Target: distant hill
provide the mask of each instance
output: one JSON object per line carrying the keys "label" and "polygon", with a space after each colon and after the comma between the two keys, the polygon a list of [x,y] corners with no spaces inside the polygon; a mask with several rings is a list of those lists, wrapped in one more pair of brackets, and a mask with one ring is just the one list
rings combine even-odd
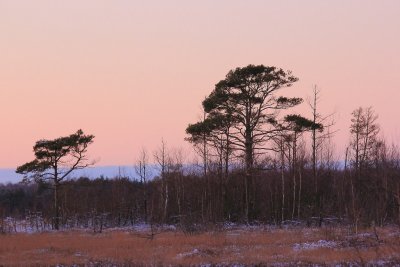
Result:
{"label": "distant hill", "polygon": [[[102,176],[106,178],[113,178],[121,176],[122,177],[128,177],[132,179],[137,179],[140,177],[136,173],[134,166],[95,166],[97,167],[92,167],[81,170],[74,171],[70,176],[70,178],[84,177],[93,178],[97,178]],[[22,175],[15,173],[15,169],[7,168],[0,168],[0,183],[4,184],[9,183],[19,183],[22,179]],[[148,176],[151,177],[158,175],[158,170],[154,166],[150,166]]]}
{"label": "distant hill", "polygon": [[15,173],[15,169],[3,168],[4,169],[0,169],[0,183],[6,184],[7,183],[14,183],[18,182],[22,179],[21,176]]}

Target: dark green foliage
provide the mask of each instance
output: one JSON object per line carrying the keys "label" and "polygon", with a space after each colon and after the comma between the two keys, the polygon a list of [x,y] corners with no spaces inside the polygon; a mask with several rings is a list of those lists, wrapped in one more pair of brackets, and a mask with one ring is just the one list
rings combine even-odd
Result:
{"label": "dark green foliage", "polygon": [[202,145],[200,149],[204,164],[204,173],[206,173],[209,148],[209,144],[218,156],[219,173],[222,174],[225,168],[225,177],[222,181],[221,192],[225,191],[230,155],[242,157],[246,174],[244,179],[245,195],[245,216],[247,221],[251,212],[250,203],[255,201],[250,199],[250,189],[253,185],[252,176],[256,162],[256,156],[266,149],[265,144],[276,135],[276,131],[282,131],[279,127],[277,110],[287,109],[303,102],[301,98],[276,97],[275,92],[282,88],[288,87],[298,80],[290,71],[286,72],[279,68],[261,65],[250,65],[229,71],[225,78],[217,83],[214,89],[203,102],[205,115],[203,121],[188,125],[186,132],[189,136],[188,140],[198,147]]}
{"label": "dark green foliage", "polygon": [[316,130],[323,131],[323,125],[319,123],[314,123],[313,121],[303,117],[303,116],[295,114],[293,114],[285,116],[284,121],[286,122],[290,125],[289,128],[294,131],[296,132],[300,132],[310,130]]}
{"label": "dark green foliage", "polygon": [[286,72],[279,68],[261,65],[249,65],[242,68],[237,68],[228,72],[224,80],[219,81],[215,86],[214,90],[210,94],[203,102],[204,111],[207,115],[204,120],[188,126],[186,132],[190,137],[186,139],[192,142],[205,142],[205,138],[210,138],[224,134],[234,150],[243,151],[245,156],[246,168],[252,168],[253,164],[253,156],[256,149],[260,148],[275,130],[275,126],[277,126],[276,110],[284,109],[292,107],[301,103],[303,99],[299,98],[275,97],[274,92],[284,87],[288,87],[298,80],[290,71]]}
{"label": "dark green foliage", "polygon": [[[296,77],[292,76],[290,71],[286,72],[275,67],[267,67],[263,65],[248,65],[247,67],[231,70],[227,75],[225,79],[216,84],[215,89],[203,103],[204,110],[209,113],[213,110],[222,110],[227,113],[239,113],[243,110],[243,106],[248,105],[253,106],[256,108],[260,105],[275,102],[275,106],[268,107],[284,108],[301,103],[301,99],[297,98],[290,98],[280,97],[275,101],[270,94],[283,87],[288,87],[298,80]],[[251,110],[253,114],[255,110]]]}
{"label": "dark green foliage", "polygon": [[205,134],[206,136],[210,135],[213,130],[217,129],[220,123],[218,121],[211,118],[208,118],[204,120],[205,121],[194,123],[196,124],[189,124],[189,125],[186,130],[186,133],[191,136],[190,141],[195,142],[199,141]]}
{"label": "dark green foliage", "polygon": [[289,98],[280,96],[277,100],[277,106],[279,109],[283,109],[283,108],[295,106],[302,103],[303,101],[303,99],[301,98]]}
{"label": "dark green foliage", "polygon": [[187,140],[191,142],[197,142],[202,140],[205,137],[203,136],[210,137],[214,131],[215,132],[223,130],[226,126],[233,123],[233,117],[228,115],[224,115],[216,112],[209,115],[204,121],[198,122],[194,124],[190,124],[186,129],[186,133],[191,136]]}
{"label": "dark green foliage", "polygon": [[52,140],[38,140],[33,148],[35,156],[34,160],[17,167],[16,172],[24,175],[23,182],[28,183],[33,181],[43,186],[48,186],[54,190],[54,228],[58,230],[60,219],[59,215],[60,211],[58,196],[59,187],[61,186],[61,182],[71,173],[75,170],[84,168],[94,163],[87,163],[86,153],[88,145],[93,142],[94,136],[92,135],[85,135],[82,130],[78,130],[77,132],[68,136],[59,138]]}
{"label": "dark green foliage", "polygon": [[87,166],[85,155],[87,150],[87,146],[93,142],[94,135],[85,135],[82,130],[78,130],[77,132],[66,137],[62,137],[52,140],[38,140],[33,148],[35,156],[34,160],[17,167],[16,173],[24,174],[24,182],[28,182],[33,181],[37,182],[45,180],[52,180],[56,179],[58,182],[62,180],[75,169],[83,168]]}

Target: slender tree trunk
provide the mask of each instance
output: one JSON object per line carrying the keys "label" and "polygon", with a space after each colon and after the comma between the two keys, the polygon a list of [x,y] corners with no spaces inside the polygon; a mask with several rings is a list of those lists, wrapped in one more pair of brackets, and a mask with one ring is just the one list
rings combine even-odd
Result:
{"label": "slender tree trunk", "polygon": [[357,179],[359,182],[360,176],[360,170],[359,151],[359,142],[360,129],[358,129],[356,133],[356,138],[355,140],[356,144],[355,155],[355,163]]}
{"label": "slender tree trunk", "polygon": [[293,194],[292,213],[292,221],[294,218],[295,211],[296,205],[296,173],[297,153],[296,149],[297,151],[296,145],[297,147],[297,142],[296,137],[297,139],[296,133],[294,134],[293,147],[293,164],[292,168],[293,180]]}
{"label": "slender tree trunk", "polygon": [[247,172],[244,179],[245,193],[245,222],[248,223],[249,221],[249,193],[248,186],[249,188],[248,182],[250,178],[250,174],[248,173]]}
{"label": "slender tree trunk", "polygon": [[[167,215],[168,215],[167,213],[168,209],[169,195],[168,184],[166,180],[165,183],[165,197],[164,206],[163,219],[164,223],[167,223]],[[163,179],[165,179],[164,177]]]}
{"label": "slender tree trunk", "polygon": [[400,183],[398,183],[397,186],[397,192],[396,197],[398,209],[398,224],[400,228]]}
{"label": "slender tree trunk", "polygon": [[249,190],[250,186],[250,182],[252,178],[253,160],[253,146],[252,133],[250,127],[250,125],[246,125],[245,136],[245,162],[246,166],[245,185],[245,220],[247,224],[249,221],[249,215],[250,201],[249,199],[250,195]]}
{"label": "slender tree trunk", "polygon": [[280,141],[281,159],[281,174],[282,192],[282,199],[281,216],[281,222],[285,221],[284,220],[285,194],[285,187],[284,166],[285,162],[284,161],[284,141],[282,136]]}
{"label": "slender tree trunk", "polygon": [[353,179],[352,178],[350,179],[351,185],[352,201],[352,206],[354,222],[355,230],[356,235],[358,232],[358,214],[356,209],[355,200],[355,195],[353,183]]}
{"label": "slender tree trunk", "polygon": [[54,169],[54,210],[55,208],[54,215],[54,228],[57,230],[59,230],[59,212],[58,193],[59,186],[58,173],[58,168],[57,164],[55,164]]}
{"label": "slender tree trunk", "polygon": [[[321,222],[321,214],[320,197],[318,192],[318,188],[317,167],[317,146],[316,141],[317,137],[316,135],[317,133],[315,127],[312,130],[312,169],[313,173],[314,189],[314,196],[315,200],[314,205],[316,212],[319,216]],[[314,91],[314,96],[312,108],[313,110],[313,122],[315,126],[317,122],[317,90],[315,86]]]}
{"label": "slender tree trunk", "polygon": [[300,219],[301,203],[301,199],[302,183],[302,173],[300,167],[299,169],[299,184],[298,201],[298,210],[297,215],[298,219]]}
{"label": "slender tree trunk", "polygon": [[54,221],[54,228],[57,230],[59,230],[59,209],[58,196],[59,184],[56,177],[54,187],[54,206],[55,210],[54,215],[55,216]]}
{"label": "slender tree trunk", "polygon": [[[355,197],[354,186],[353,179],[353,175],[350,175],[351,196],[352,200],[351,205],[352,205],[353,221],[354,219],[355,231],[357,235],[358,229],[358,215],[356,210]],[[346,150],[345,167],[345,176],[346,178],[347,170],[348,152],[348,147]]]}
{"label": "slender tree trunk", "polygon": [[147,197],[147,193],[146,176],[146,164],[144,159],[142,164],[142,162],[139,162],[139,168],[140,176],[143,188],[143,196],[144,214],[144,220],[146,224],[148,220]]}
{"label": "slender tree trunk", "polygon": [[230,147],[230,141],[229,137],[230,133],[229,128],[226,132],[226,140],[225,157],[225,179],[229,178],[228,177],[229,167],[229,163]]}
{"label": "slender tree trunk", "polygon": [[[203,173],[205,178],[207,175],[207,166],[208,162],[207,147],[207,138],[206,133],[203,133]],[[205,121],[206,117],[206,112],[204,112],[203,115],[203,121]]]}
{"label": "slender tree trunk", "polygon": [[[313,174],[314,186],[315,194],[317,195],[318,190],[317,175],[316,167],[317,163],[316,155],[317,147],[316,141],[317,137],[316,134],[317,134],[315,126],[312,130],[312,162]],[[316,86],[314,88],[314,97],[312,106],[313,120],[314,125],[316,125],[317,121],[317,96],[318,92]]]}

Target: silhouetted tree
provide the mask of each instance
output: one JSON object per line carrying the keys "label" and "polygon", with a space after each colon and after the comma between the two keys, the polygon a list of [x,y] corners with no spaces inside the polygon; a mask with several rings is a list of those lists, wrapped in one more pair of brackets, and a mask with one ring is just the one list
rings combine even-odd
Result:
{"label": "silhouetted tree", "polygon": [[162,210],[163,210],[162,215],[162,219],[164,223],[166,223],[168,218],[168,214],[169,194],[170,196],[169,190],[169,186],[167,177],[169,172],[170,172],[171,159],[169,154],[167,150],[166,142],[163,140],[161,141],[161,145],[154,153],[154,158],[157,164],[160,171],[161,189],[161,193],[163,201]]}
{"label": "silhouetted tree", "polygon": [[285,109],[297,105],[303,101],[299,98],[276,97],[275,92],[281,88],[290,86],[299,79],[292,75],[290,71],[286,72],[275,67],[267,67],[263,65],[248,65],[247,67],[239,68],[230,71],[225,78],[216,84],[214,89],[211,93],[203,102],[204,109],[210,118],[220,117],[227,118],[233,118],[233,121],[229,120],[231,130],[228,134],[229,138],[229,142],[235,149],[243,152],[246,173],[245,184],[245,219],[248,220],[249,208],[249,194],[248,190],[254,163],[254,158],[258,151],[266,149],[263,145],[269,140],[276,130],[275,126],[277,114],[277,110]]}
{"label": "silhouetted tree", "polygon": [[320,217],[320,224],[322,223],[322,219],[321,206],[322,202],[321,200],[322,196],[320,190],[319,191],[317,166],[320,161],[318,157],[318,152],[320,152],[322,148],[324,143],[332,137],[335,132],[329,131],[330,127],[334,125],[333,117],[333,113],[326,116],[322,116],[319,111],[320,94],[321,92],[315,84],[313,89],[313,93],[312,98],[307,101],[311,109],[312,113],[312,120],[314,124],[319,124],[328,129],[327,131],[319,130],[315,128],[311,130],[312,165],[312,169],[314,188],[314,205],[313,209],[314,213]]}
{"label": "silhouetted tree", "polygon": [[298,168],[297,147],[298,139],[304,132],[309,131],[316,131],[318,130],[322,132],[323,128],[322,124],[316,123],[312,120],[310,120],[299,115],[285,115],[285,121],[287,125],[284,126],[290,134],[288,138],[292,143],[292,161],[293,167],[292,165],[293,185],[293,196],[292,219],[293,219],[295,211],[296,195],[296,174],[299,173],[299,178],[298,203],[298,219],[300,216],[301,194],[302,184],[302,178],[300,170]]}
{"label": "silhouetted tree", "polygon": [[144,218],[144,220],[147,224],[148,220],[148,188],[147,184],[148,182],[148,178],[150,170],[148,169],[149,161],[147,154],[147,151],[143,148],[140,154],[138,159],[137,166],[135,166],[136,173],[138,174],[140,178],[140,182],[142,186],[143,200]]}
{"label": "silhouetted tree", "polygon": [[88,145],[93,142],[94,136],[92,135],[85,135],[82,130],[78,130],[77,132],[68,136],[59,138],[52,140],[43,140],[37,141],[33,149],[36,158],[32,161],[17,167],[16,172],[24,175],[23,182],[32,182],[41,183],[45,182],[49,184],[54,191],[54,225],[55,229],[59,230],[59,209],[58,194],[59,188],[63,180],[75,170],[84,168],[94,164],[94,162],[88,162],[86,155]]}
{"label": "silhouetted tree", "polygon": [[380,128],[376,121],[378,117],[375,113],[372,107],[364,108],[360,107],[351,113],[353,117],[351,120],[352,123],[350,128],[351,136],[351,141],[350,146],[353,153],[353,165],[356,172],[358,178],[360,178],[361,170],[369,165],[372,154],[376,144],[378,141],[377,136],[379,132]]}
{"label": "silhouetted tree", "polygon": [[363,208],[367,204],[366,200],[368,197],[368,191],[370,181],[367,181],[370,175],[371,160],[378,141],[379,126],[376,121],[378,117],[371,107],[366,108],[360,107],[352,112],[352,116],[350,130],[351,135],[350,150],[350,156],[354,173],[350,180],[352,200],[352,205],[353,217],[356,233],[358,229],[358,224]]}

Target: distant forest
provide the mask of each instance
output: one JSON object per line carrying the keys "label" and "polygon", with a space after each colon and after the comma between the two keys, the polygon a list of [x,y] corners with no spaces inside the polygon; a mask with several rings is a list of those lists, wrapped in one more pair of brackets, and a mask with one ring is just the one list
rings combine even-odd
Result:
{"label": "distant forest", "polygon": [[[319,108],[323,100],[317,87],[313,91],[313,97],[307,103],[311,116],[306,118],[301,114],[291,114],[290,110],[304,101],[300,98],[290,98],[278,95],[281,90],[294,84],[298,79],[290,72],[274,67],[249,65],[231,70],[202,103],[204,112],[203,119],[188,125],[186,141],[191,143],[198,156],[201,169],[188,168],[188,163],[182,155],[171,151],[163,141],[158,150],[150,155],[143,150],[138,159],[136,170],[140,178],[135,180],[124,177],[90,179],[83,177],[72,180],[66,179],[71,172],[91,165],[86,156],[87,149],[94,139],[94,135],[86,135],[80,130],[75,134],[53,140],[40,140],[34,145],[36,159],[18,167],[17,172],[25,176],[23,183],[0,185],[0,229],[13,220],[27,219],[37,227],[62,228],[85,227],[116,227],[133,225],[138,223],[161,224],[178,224],[187,228],[230,222],[240,223],[295,224],[318,226],[329,223],[340,223],[352,226],[355,232],[361,226],[382,225],[393,223],[400,224],[400,149],[394,144],[389,144],[381,137],[378,116],[372,107],[360,107],[353,110],[349,132],[349,143],[343,157],[337,158],[334,154],[334,121],[331,114],[320,114]],[[160,175],[150,179],[148,172],[150,165],[158,165]]]}

